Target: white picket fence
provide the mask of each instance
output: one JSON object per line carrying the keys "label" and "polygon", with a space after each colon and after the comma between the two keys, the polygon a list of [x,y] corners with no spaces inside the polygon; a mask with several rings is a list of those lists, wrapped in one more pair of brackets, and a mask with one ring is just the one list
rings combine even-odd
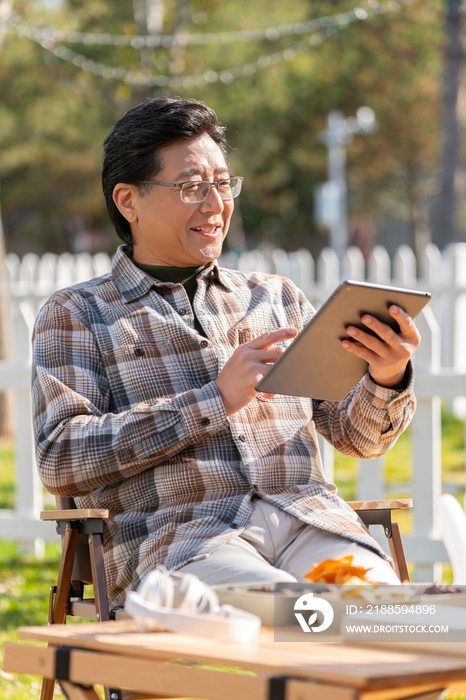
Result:
{"label": "white picket fence", "polygon": [[[466,244],[454,244],[441,253],[434,245],[428,246],[418,266],[412,250],[407,246],[399,247],[392,264],[385,248],[376,247],[366,264],[358,248],[349,248],[341,263],[332,249],[325,249],[316,262],[306,249],[288,253],[280,249],[224,254],[219,262],[224,266],[245,271],[253,270],[276,273],[291,278],[318,308],[342,279],[364,280],[430,291],[433,299],[417,321],[423,339],[415,357],[418,408],[412,426],[412,471],[410,483],[399,485],[399,493],[390,496],[413,496],[414,502],[412,534],[403,538],[408,560],[416,564],[416,580],[429,581],[439,578],[439,563],[449,561],[435,524],[434,505],[442,490],[440,401],[444,399],[463,411],[466,394]],[[30,338],[35,316],[42,305],[55,290],[108,272],[112,263],[108,255],[100,253],[95,255],[46,254],[41,257],[28,253],[22,260],[10,253],[6,261],[11,312],[12,352],[9,362],[0,362],[0,390],[10,389],[14,391],[15,417],[16,502],[14,511],[0,510],[0,538],[35,544],[36,552],[40,553],[43,540],[56,540],[55,526],[39,521],[39,511],[43,508],[44,495],[34,463],[31,425],[30,386]],[[357,498],[374,500],[385,496],[384,463],[382,459],[358,462]],[[329,478],[333,477],[333,450],[326,442],[322,446],[325,468]],[[384,535],[376,536],[383,543]]]}

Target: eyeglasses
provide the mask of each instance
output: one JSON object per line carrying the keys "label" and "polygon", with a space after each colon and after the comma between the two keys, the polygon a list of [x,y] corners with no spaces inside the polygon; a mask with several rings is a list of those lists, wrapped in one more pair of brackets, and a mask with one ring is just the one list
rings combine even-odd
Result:
{"label": "eyeglasses", "polygon": [[216,182],[200,181],[193,181],[181,183],[169,183],[151,180],[141,181],[141,184],[151,184],[179,188],[181,200],[187,203],[199,203],[205,201],[209,195],[212,187],[216,188],[221,199],[225,201],[235,198],[239,196],[244,178],[235,176],[231,178],[222,180]]}

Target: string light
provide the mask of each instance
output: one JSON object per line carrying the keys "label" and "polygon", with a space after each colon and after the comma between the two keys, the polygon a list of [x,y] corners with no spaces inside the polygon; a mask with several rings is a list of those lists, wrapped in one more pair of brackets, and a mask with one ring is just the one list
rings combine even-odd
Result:
{"label": "string light", "polygon": [[78,43],[90,46],[95,45],[109,45],[119,47],[129,46],[136,49],[151,48],[169,48],[176,45],[207,45],[233,43],[264,40],[275,41],[282,37],[305,34],[334,26],[341,27],[356,21],[361,21],[378,14],[398,9],[403,5],[408,4],[406,0],[392,0],[382,5],[376,0],[369,0],[368,8],[356,7],[346,12],[305,21],[263,28],[214,33],[198,33],[194,34],[184,33],[169,35],[125,35],[105,33],[73,32],[55,31],[51,29],[40,30],[44,35],[58,43]]}
{"label": "string light", "polygon": [[[221,82],[228,84],[239,78],[252,76],[257,72],[286,61],[293,60],[296,55],[319,45],[327,38],[335,34],[342,28],[353,22],[361,22],[374,16],[398,10],[402,7],[411,4],[418,0],[389,0],[381,5],[375,0],[370,0],[370,6],[366,8],[357,7],[348,12],[313,20],[264,29],[246,30],[216,34],[174,35],[164,37],[111,35],[105,34],[64,33],[50,30],[33,28],[17,23],[10,23],[9,29],[18,35],[31,39],[59,58],[73,64],[83,70],[108,79],[115,79],[133,85],[148,87],[192,88]],[[280,51],[260,56],[257,60],[219,72],[209,69],[196,76],[181,76],[151,75],[141,72],[130,71],[122,67],[112,67],[84,56],[64,46],[61,42],[79,43],[78,36],[84,44],[105,44],[115,46],[132,46],[137,49],[152,46],[169,46],[177,44],[225,43],[225,41],[248,41],[265,38],[271,41],[283,36],[295,35],[307,33],[318,26],[321,28],[297,44]],[[171,44],[157,44],[141,43],[143,39],[145,43],[151,40],[173,40]],[[183,41],[178,41],[180,35],[184,37]]]}

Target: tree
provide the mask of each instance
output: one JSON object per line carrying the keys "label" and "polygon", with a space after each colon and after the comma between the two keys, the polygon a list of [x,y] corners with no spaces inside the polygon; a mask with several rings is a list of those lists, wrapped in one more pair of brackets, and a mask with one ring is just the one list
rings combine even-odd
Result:
{"label": "tree", "polygon": [[451,242],[458,240],[459,236],[455,187],[455,177],[459,162],[460,138],[457,111],[458,94],[462,64],[464,57],[461,32],[462,26],[462,0],[447,0],[446,7],[446,37],[444,57],[443,123],[443,148],[440,177],[440,190],[433,207],[432,225],[433,241],[441,248]]}
{"label": "tree", "polygon": [[[300,34],[277,31],[254,41],[158,46],[142,52],[131,47],[63,42],[64,46],[97,62],[144,74],[173,76],[168,86],[153,87],[112,80],[86,72],[26,39],[7,35],[0,70],[2,93],[0,100],[0,185],[10,249],[19,249],[22,239],[30,249],[72,250],[74,230],[82,226],[110,232],[99,184],[101,142],[117,115],[135,101],[154,94],[173,94],[201,99],[212,105],[228,128],[233,170],[247,177],[240,204],[246,238],[250,246],[265,242],[291,249],[307,245],[315,254],[327,241],[313,224],[313,189],[326,175],[326,153],[318,138],[330,109],[338,108],[348,116],[364,103],[374,108],[380,127],[379,134],[355,138],[348,150],[351,215],[369,215],[381,230],[387,215],[404,220],[411,228],[411,241],[422,240],[425,204],[438,153],[441,30],[438,24],[440,0],[431,5],[415,4],[365,20]],[[275,26],[353,10],[354,3],[349,0],[309,3],[305,0],[290,0],[285,5],[261,0],[219,4],[211,0],[166,0],[163,6],[163,35],[197,34]],[[32,0],[17,0],[16,12],[34,26],[55,26],[64,30],[129,35],[147,31],[147,0],[138,0],[146,9],[146,17],[135,22],[132,2],[110,4],[104,1],[68,0],[56,12],[40,13]],[[238,66],[247,66],[244,77],[228,80],[228,70],[234,78]],[[199,80],[184,81],[185,76],[200,76]],[[117,239],[109,237],[109,247],[114,248]]]}
{"label": "tree", "polygon": [[[4,360],[8,359],[9,334],[8,310],[6,280],[2,276],[1,271],[5,269],[5,248],[1,207],[0,208],[0,360]],[[11,413],[9,402],[10,398],[8,394],[0,393],[0,435],[3,436],[11,433],[11,423],[10,419]],[[9,19],[11,11],[11,0],[0,0],[0,50],[1,50],[6,31],[7,23]]]}

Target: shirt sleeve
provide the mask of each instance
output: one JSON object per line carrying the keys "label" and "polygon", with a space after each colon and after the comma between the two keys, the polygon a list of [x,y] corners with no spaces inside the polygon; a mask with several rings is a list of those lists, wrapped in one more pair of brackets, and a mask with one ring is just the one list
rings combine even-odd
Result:
{"label": "shirt sleeve", "polygon": [[414,414],[416,402],[413,392],[413,368],[410,360],[408,368],[408,385],[402,392],[378,386],[367,373],[352,392],[341,402],[313,401],[313,415],[317,431],[327,439],[338,451],[347,456],[363,459],[375,458],[387,452],[395,443],[400,434],[407,428]]}
{"label": "shirt sleeve", "polygon": [[211,381],[202,387],[189,390],[171,399],[159,399],[152,405],[141,402],[130,410],[119,413],[111,413],[111,397],[107,377],[94,334],[81,310],[69,304],[64,305],[50,300],[40,312],[34,329],[32,383],[33,417],[37,464],[42,481],[50,493],[73,496],[86,494],[96,488],[123,480],[156,465],[189,446],[218,431],[227,421],[223,403],[215,383]]}
{"label": "shirt sleeve", "polygon": [[[344,400],[339,402],[313,400],[313,418],[317,431],[340,452],[347,456],[363,459],[375,458],[387,452],[395,443],[400,434],[406,429],[413,417],[416,405],[416,400],[413,392],[414,376],[412,362],[409,360],[406,378],[406,387],[401,391],[383,387],[374,382],[368,373],[363,378]],[[300,301],[303,325],[307,324],[316,311],[301,293]]]}

